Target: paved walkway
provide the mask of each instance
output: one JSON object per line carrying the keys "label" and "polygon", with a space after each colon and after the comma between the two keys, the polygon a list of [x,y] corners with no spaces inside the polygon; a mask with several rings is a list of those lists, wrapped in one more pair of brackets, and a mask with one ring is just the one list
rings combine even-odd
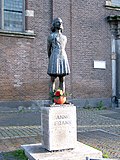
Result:
{"label": "paved walkway", "polygon": [[[120,109],[104,110],[94,110],[96,109],[90,110],[78,108],[77,109],[77,124],[78,141],[80,141],[86,144],[94,147],[99,149],[105,153],[106,152],[109,154],[110,158],[116,158],[120,159]],[[36,123],[36,125],[26,125],[22,126],[18,125],[14,126],[15,125],[5,126],[5,125],[0,127],[0,151],[3,152],[13,151],[14,150],[19,149],[22,144],[38,143],[41,142],[40,134],[41,128],[41,126]],[[8,114],[8,111],[2,111],[2,115]],[[27,112],[22,113],[27,115]],[[11,120],[13,115],[14,114],[11,114]],[[2,160],[2,156],[1,155],[0,160]],[[10,117],[10,113],[9,111],[9,115]],[[5,119],[4,115],[3,119]],[[25,121],[25,119],[22,120]],[[19,113],[18,116],[19,118]]]}

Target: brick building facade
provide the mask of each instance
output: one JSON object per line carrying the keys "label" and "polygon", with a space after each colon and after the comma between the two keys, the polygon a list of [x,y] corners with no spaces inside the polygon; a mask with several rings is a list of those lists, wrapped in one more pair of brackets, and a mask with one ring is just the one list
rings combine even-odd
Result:
{"label": "brick building facade", "polygon": [[[57,17],[61,17],[63,21],[64,25],[64,29],[63,33],[67,36],[68,40],[66,50],[68,57],[71,70],[71,74],[66,77],[66,91],[70,94],[69,98],[75,101],[80,100],[90,99],[95,100],[97,99],[102,100],[102,99],[108,102],[112,96],[116,96],[116,88],[115,84],[117,84],[116,79],[114,81],[114,68],[112,68],[112,58],[111,28],[110,24],[113,23],[107,21],[107,17],[114,15],[120,16],[120,6],[119,1],[117,5],[117,0],[110,1],[102,0],[58,0],[26,0],[24,4],[23,19],[23,31],[18,32],[3,28],[6,25],[2,24],[4,20],[3,12],[5,12],[2,2],[6,0],[1,0],[1,8],[0,12],[3,19],[1,20],[0,41],[0,101],[2,105],[4,101],[5,102],[22,101],[26,101],[47,100],[49,96],[49,86],[48,88],[49,81],[49,77],[47,74],[48,59],[47,52],[47,38],[50,32],[50,28],[51,24],[53,18]],[[119,23],[119,18],[115,22],[113,19],[113,22]],[[95,67],[95,62],[99,66]],[[116,41],[116,34],[115,39]]]}

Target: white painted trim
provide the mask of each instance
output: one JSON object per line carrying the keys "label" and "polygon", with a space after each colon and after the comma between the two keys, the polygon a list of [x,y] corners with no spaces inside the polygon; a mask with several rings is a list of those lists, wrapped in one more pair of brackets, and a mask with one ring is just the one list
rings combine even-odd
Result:
{"label": "white painted trim", "polygon": [[106,1],[106,5],[109,6],[111,6],[111,4],[112,6],[111,1]]}
{"label": "white painted trim", "polygon": [[115,3],[111,1],[113,0],[106,0],[106,6],[111,6],[116,7],[120,7],[120,4],[113,4]]}
{"label": "white painted trim", "polygon": [[25,10],[25,16],[32,17],[34,17],[34,10]]}
{"label": "white painted trim", "polygon": [[34,34],[34,30],[25,30],[26,33],[30,33]]}

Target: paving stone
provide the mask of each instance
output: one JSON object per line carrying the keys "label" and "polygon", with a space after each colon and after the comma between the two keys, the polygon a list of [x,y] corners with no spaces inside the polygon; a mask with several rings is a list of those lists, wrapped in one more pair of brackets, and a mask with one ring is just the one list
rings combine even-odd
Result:
{"label": "paving stone", "polygon": [[[105,152],[105,151],[109,153],[111,159],[112,158],[119,158],[120,160],[120,122],[119,118],[115,119],[115,113],[118,117],[120,113],[120,109],[104,110],[89,110],[81,109],[77,108],[78,126],[78,140],[83,143],[87,144],[100,149]],[[4,151],[5,152],[14,150],[20,148],[20,145],[38,143],[42,142],[41,141],[40,133],[41,134],[40,128],[40,124],[39,126],[36,118],[34,125],[29,123],[29,125],[22,126],[23,122],[19,125],[14,126],[10,124],[14,124],[12,120],[8,126],[8,122],[2,126],[0,128],[0,152]],[[4,118],[9,115],[9,119],[13,119],[15,113],[9,114],[8,111],[6,115],[2,114]],[[12,141],[13,147],[12,145],[12,149],[10,145]],[[28,115],[24,117],[26,117],[32,114],[26,114]],[[25,121],[24,125],[28,123],[28,120],[27,123]],[[25,114],[27,113],[23,113],[21,114]],[[19,116],[19,115],[20,114],[16,115]]]}
{"label": "paving stone", "polygon": [[120,120],[120,113],[112,113],[110,114],[102,114],[106,117],[109,117],[113,119]]}
{"label": "paving stone", "polygon": [[104,152],[102,153],[108,152],[112,158],[120,158],[120,136],[118,135],[110,134],[103,131],[90,131],[86,132],[82,133],[82,132],[78,134],[78,137],[79,141],[83,142],[83,143],[87,144],[96,148],[98,148]]}

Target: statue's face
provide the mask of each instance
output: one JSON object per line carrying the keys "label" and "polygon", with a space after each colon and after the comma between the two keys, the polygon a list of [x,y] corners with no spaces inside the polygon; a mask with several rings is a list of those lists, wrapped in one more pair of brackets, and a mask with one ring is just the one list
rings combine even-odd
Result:
{"label": "statue's face", "polygon": [[57,19],[55,22],[55,28],[60,29],[62,29],[62,20],[61,19]]}

